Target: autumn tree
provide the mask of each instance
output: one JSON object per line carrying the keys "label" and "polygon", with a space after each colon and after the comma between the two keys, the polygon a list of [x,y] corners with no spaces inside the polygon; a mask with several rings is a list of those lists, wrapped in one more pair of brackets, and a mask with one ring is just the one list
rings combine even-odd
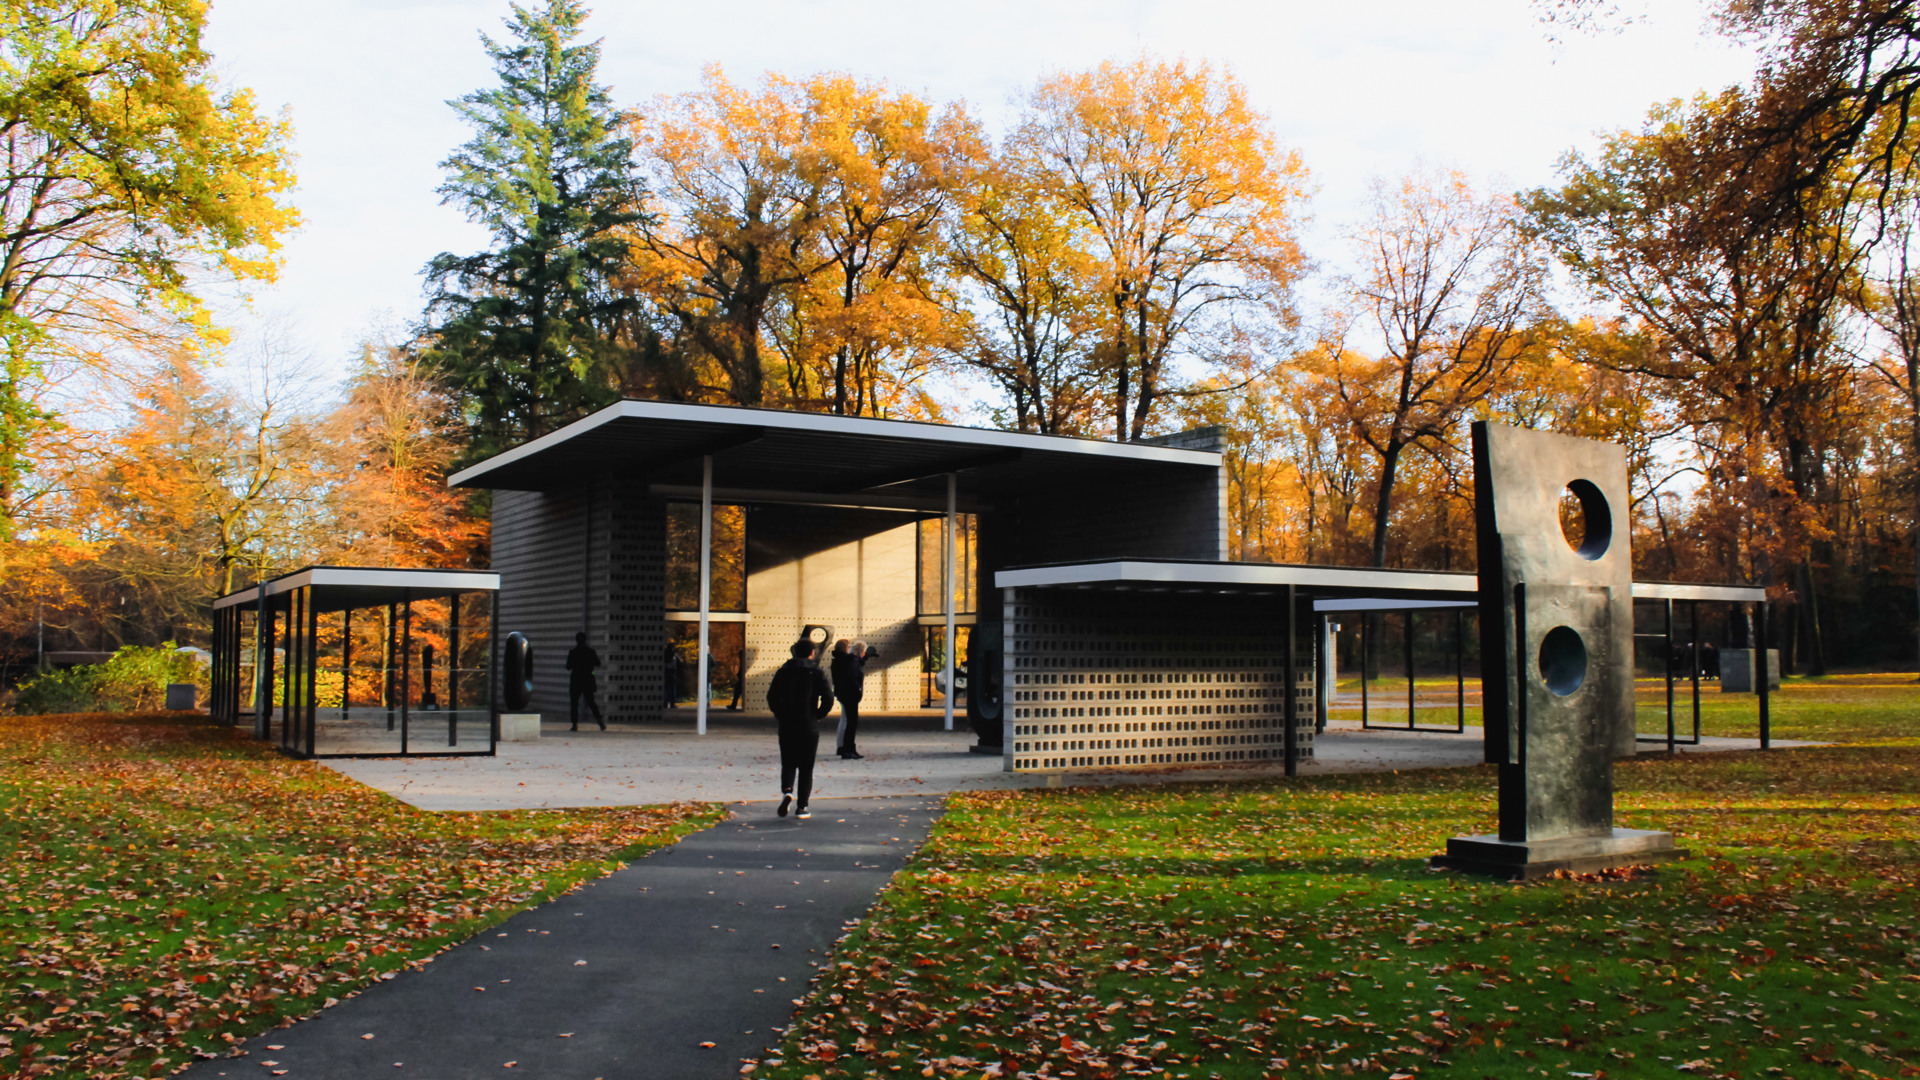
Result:
{"label": "autumn tree", "polygon": [[818,242],[827,262],[794,302],[822,326],[816,340],[829,359],[824,374],[828,412],[847,415],[879,414],[885,383],[906,381],[916,360],[925,363],[934,353],[923,344],[940,339],[945,321],[938,250],[943,225],[965,166],[980,153],[974,126],[956,106],[937,113],[913,95],[890,93],[883,87],[832,74],[807,81],[807,158],[822,179]]}
{"label": "autumn tree", "polygon": [[488,533],[486,519],[475,513],[463,493],[448,490],[444,479],[460,455],[463,433],[457,404],[424,358],[411,348],[382,341],[363,343],[357,368],[345,387],[345,400],[327,416],[323,430],[336,476],[326,490],[333,550],[342,561],[360,565],[464,567],[484,563],[483,550]]}
{"label": "autumn tree", "polygon": [[1109,383],[1114,439],[1140,439],[1153,427],[1155,409],[1171,390],[1175,361],[1195,353],[1203,331],[1234,313],[1262,309],[1288,318],[1290,289],[1304,265],[1292,229],[1307,175],[1298,155],[1280,150],[1236,78],[1209,65],[1140,59],[1127,64],[1106,63],[1091,71],[1048,76],[1029,94],[1021,121],[1002,151],[1007,167],[1071,212],[1065,226],[1085,246],[1101,296],[1100,364]]}
{"label": "autumn tree", "polygon": [[1865,310],[1881,333],[1886,348],[1868,356],[1868,368],[1899,404],[1907,434],[1913,506],[1912,544],[1916,571],[1916,610],[1920,610],[1920,267],[1913,266],[1914,221],[1902,221],[1885,266],[1866,296]]}
{"label": "autumn tree", "polygon": [[128,350],[157,349],[167,337],[206,331],[208,314],[198,292],[211,279],[271,279],[280,240],[297,218],[282,200],[292,185],[287,126],[260,115],[251,92],[221,86],[201,41],[207,6],[194,0],[11,0],[0,7],[0,345],[0,537],[11,531],[17,482],[31,463],[34,439],[55,417],[45,393],[49,369],[75,365],[126,370],[133,359]]}
{"label": "autumn tree", "polygon": [[[1851,199],[1845,186],[1827,186],[1823,202],[1806,195],[1791,221],[1763,212],[1767,191],[1751,185],[1753,170],[1730,168],[1725,140],[1740,137],[1723,120],[1748,108],[1749,92],[1738,90],[1656,109],[1643,129],[1610,137],[1594,161],[1570,156],[1563,169],[1564,187],[1530,195],[1531,220],[1581,282],[1622,307],[1656,337],[1655,347],[1627,361],[1625,370],[1660,380],[1688,423],[1712,433],[1701,442],[1717,458],[1710,467],[1722,490],[1741,489],[1736,501],[1763,519],[1763,548],[1753,554],[1757,574],[1793,589],[1792,633],[1804,633],[1815,670],[1825,665],[1812,563],[1826,538],[1819,507],[1828,497],[1826,467],[1853,382],[1850,357],[1841,342],[1867,253],[1858,236],[1870,206]],[[1733,211],[1744,198],[1754,209],[1749,215]]]}
{"label": "autumn tree", "polygon": [[545,433],[615,399],[613,372],[622,359],[618,331],[635,304],[610,283],[626,252],[625,232],[641,221],[640,190],[629,166],[632,149],[604,87],[594,81],[600,54],[599,43],[579,40],[586,12],[578,0],[545,0],[533,6],[513,5],[507,43],[480,35],[500,83],[449,103],[476,130],[473,138],[441,164],[448,174],[441,198],[490,231],[495,246],[471,256],[439,255],[426,268],[432,291],[427,316],[430,357],[467,404],[472,429],[470,455],[490,454]]}
{"label": "autumn tree", "polygon": [[1094,361],[1102,311],[1092,260],[1080,248],[1069,225],[1071,211],[1052,188],[996,159],[980,162],[959,187],[957,217],[943,250],[956,284],[953,292],[965,330],[954,351],[961,364],[986,376],[1004,394],[1008,405],[1000,410],[1003,427],[1047,434],[1091,435],[1112,414],[1108,376]]}
{"label": "autumn tree", "polygon": [[1323,372],[1341,403],[1344,421],[1380,460],[1372,507],[1372,566],[1385,566],[1396,479],[1409,449],[1434,453],[1457,438],[1473,410],[1493,392],[1534,339],[1533,329],[1541,312],[1539,293],[1544,267],[1518,223],[1518,208],[1511,198],[1478,194],[1459,172],[1412,174],[1395,183],[1376,182],[1369,218],[1354,235],[1361,268],[1350,283],[1353,309],[1346,327],[1380,343],[1382,356],[1372,360],[1337,347],[1328,352]]}
{"label": "autumn tree", "polygon": [[818,242],[827,180],[807,150],[807,93],[803,85],[770,74],[756,92],[737,87],[716,67],[707,68],[701,90],[662,99],[640,113],[631,127],[638,157],[649,182],[648,215],[630,230],[629,258],[620,282],[631,295],[644,297],[668,314],[682,338],[716,369],[710,391],[735,404],[757,406],[767,402],[767,372],[762,346],[782,297],[820,272],[830,261]]}

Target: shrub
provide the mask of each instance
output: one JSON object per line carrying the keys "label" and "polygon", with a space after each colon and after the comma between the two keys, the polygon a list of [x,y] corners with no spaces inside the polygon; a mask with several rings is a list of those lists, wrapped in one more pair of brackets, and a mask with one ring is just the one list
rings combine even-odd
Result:
{"label": "shrub", "polygon": [[170,641],[160,647],[123,646],[106,663],[76,666],[37,675],[22,682],[13,695],[12,712],[21,715],[92,712],[138,712],[159,710],[164,703],[165,687],[170,683],[194,683],[198,689],[198,699],[205,700],[210,688],[210,668],[196,653],[178,650]]}

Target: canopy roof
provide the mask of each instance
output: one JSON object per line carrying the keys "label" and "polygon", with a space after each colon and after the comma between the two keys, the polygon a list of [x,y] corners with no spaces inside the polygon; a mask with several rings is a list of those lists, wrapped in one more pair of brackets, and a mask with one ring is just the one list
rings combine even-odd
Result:
{"label": "canopy roof", "polygon": [[[1474,603],[1479,581],[1475,573],[1419,571],[1310,565],[1158,560],[1112,560],[1108,561],[1011,568],[995,574],[996,587],[1046,587],[1123,591],[1213,593],[1272,593],[1293,585],[1304,595],[1331,600],[1322,610],[1392,609]],[[1767,592],[1762,587],[1654,582],[1634,582],[1634,599],[1670,599],[1743,603],[1764,601]]]}
{"label": "canopy roof", "polygon": [[230,593],[213,601],[215,611],[238,605],[264,604],[266,608],[276,610],[288,607],[293,591],[312,586],[314,611],[327,612],[444,597],[470,591],[498,592],[501,577],[493,572],[429,569],[406,569],[328,566],[309,566]]}
{"label": "canopy roof", "polygon": [[546,491],[596,473],[641,474],[655,487],[695,489],[702,483],[702,458],[714,458],[714,486],[722,497],[806,493],[847,496],[846,503],[912,508],[929,499],[945,500],[947,473],[957,473],[959,494],[975,502],[1003,490],[1060,484],[1133,470],[1183,469],[1210,484],[1221,463],[1219,453],[1142,443],[1123,443],[914,422],[735,407],[627,400],[450,476],[449,486]]}

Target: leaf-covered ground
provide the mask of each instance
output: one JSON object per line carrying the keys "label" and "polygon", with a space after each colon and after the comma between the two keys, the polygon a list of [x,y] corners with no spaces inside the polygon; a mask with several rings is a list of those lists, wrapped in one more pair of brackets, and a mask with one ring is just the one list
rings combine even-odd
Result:
{"label": "leaf-covered ground", "polygon": [[338,999],[388,973],[721,817],[716,807],[683,804],[639,808],[469,814],[424,813],[312,763],[291,760],[231,729],[167,715],[73,715],[0,719],[0,1076],[108,1077],[161,1074]]}
{"label": "leaf-covered ground", "polygon": [[757,1077],[922,1076],[1060,1077],[1455,1076],[1920,1076],[1920,748],[1882,745],[1640,760],[1618,768],[1620,825],[1674,830],[1693,855],[1653,872],[1515,885],[1426,870],[1424,861],[1455,834],[1494,831],[1493,772],[1487,768],[1180,787],[959,794],[916,862],[900,876],[810,995],[779,1056],[741,1067]]}

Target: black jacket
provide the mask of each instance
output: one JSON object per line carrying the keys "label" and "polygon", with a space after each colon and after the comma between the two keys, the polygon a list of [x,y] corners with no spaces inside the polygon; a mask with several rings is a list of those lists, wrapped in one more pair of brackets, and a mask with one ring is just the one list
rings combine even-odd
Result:
{"label": "black jacket", "polygon": [[826,674],[817,667],[795,657],[776,671],[767,695],[768,703],[781,727],[803,726],[810,728],[831,711],[834,699]]}
{"label": "black jacket", "polygon": [[594,672],[601,663],[597,653],[591,647],[584,645],[577,645],[566,654],[565,667],[570,673],[570,686],[597,687]]}
{"label": "black jacket", "polygon": [[864,691],[864,670],[868,656],[856,656],[850,652],[833,654],[830,665],[833,694],[841,701],[857,704],[862,699]]}

